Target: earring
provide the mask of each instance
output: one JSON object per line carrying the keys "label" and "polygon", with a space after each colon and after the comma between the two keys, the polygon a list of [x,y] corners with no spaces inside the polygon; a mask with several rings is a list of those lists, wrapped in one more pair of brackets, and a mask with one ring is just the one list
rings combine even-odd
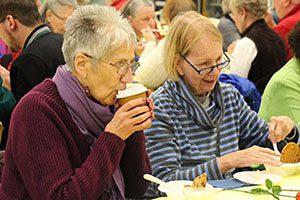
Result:
{"label": "earring", "polygon": [[90,90],[88,86],[85,86],[84,91],[85,89],[85,93],[89,96],[90,94]]}

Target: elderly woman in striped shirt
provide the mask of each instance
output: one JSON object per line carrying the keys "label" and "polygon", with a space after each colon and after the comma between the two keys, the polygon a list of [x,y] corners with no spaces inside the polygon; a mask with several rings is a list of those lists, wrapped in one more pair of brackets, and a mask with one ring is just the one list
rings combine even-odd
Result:
{"label": "elderly woman in striped shirt", "polygon": [[[147,148],[154,175],[166,181],[185,179],[192,180],[206,171],[208,179],[222,179],[230,177],[236,168],[241,168],[256,164],[280,165],[278,154],[270,148],[273,142],[278,142],[280,150],[287,141],[299,141],[299,129],[295,126],[293,121],[287,117],[273,117],[269,124],[259,118],[255,112],[250,110],[240,93],[232,86],[218,82],[218,77],[222,69],[226,67],[230,61],[226,54],[222,50],[222,35],[208,19],[193,11],[189,11],[176,17],[171,23],[169,33],[166,39],[165,60],[165,66],[171,80],[166,81],[164,85],[157,90],[153,96],[155,107],[154,111],[155,117],[150,128],[145,131]],[[152,197],[157,196],[157,190],[153,184],[148,190],[145,197]]]}

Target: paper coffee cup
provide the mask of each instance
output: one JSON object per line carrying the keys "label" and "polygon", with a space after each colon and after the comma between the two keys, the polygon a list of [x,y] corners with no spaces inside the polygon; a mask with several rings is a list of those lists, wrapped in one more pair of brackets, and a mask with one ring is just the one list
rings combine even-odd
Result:
{"label": "paper coffee cup", "polygon": [[118,91],[117,98],[119,101],[120,105],[123,105],[131,100],[139,98],[146,98],[147,96],[147,88],[142,85],[143,84],[136,84],[129,87],[124,90],[122,90]]}

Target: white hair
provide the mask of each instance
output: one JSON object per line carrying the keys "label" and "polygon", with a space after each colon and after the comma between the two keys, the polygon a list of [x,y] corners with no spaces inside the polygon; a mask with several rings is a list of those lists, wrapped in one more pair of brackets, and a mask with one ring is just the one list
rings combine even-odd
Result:
{"label": "white hair", "polygon": [[76,54],[81,53],[87,54],[99,60],[104,59],[112,55],[114,51],[118,50],[121,46],[125,46],[129,51],[137,42],[136,36],[134,31],[127,19],[121,17],[121,13],[112,7],[96,5],[87,5],[78,7],[67,20],[65,27],[64,41],[62,48],[65,60],[70,71],[74,71],[74,61]]}
{"label": "white hair", "polygon": [[58,12],[56,11],[65,8],[63,7],[70,6],[75,9],[79,6],[76,0],[46,0],[44,3],[40,13],[44,21],[46,18],[46,14],[47,10],[49,10],[53,12]]}
{"label": "white hair", "polygon": [[254,16],[258,18],[263,18],[267,12],[268,8],[268,0],[231,0],[230,3],[230,7],[233,8],[244,8],[250,13]]}
{"label": "white hair", "polygon": [[142,6],[151,7],[155,8],[155,6],[152,0],[129,0],[122,8],[122,13],[125,18],[129,17],[127,16],[131,16],[135,17],[137,12],[138,8]]}

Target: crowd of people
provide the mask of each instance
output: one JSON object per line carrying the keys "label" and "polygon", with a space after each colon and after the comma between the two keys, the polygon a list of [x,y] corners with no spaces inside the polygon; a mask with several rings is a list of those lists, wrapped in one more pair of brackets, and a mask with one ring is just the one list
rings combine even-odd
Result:
{"label": "crowd of people", "polygon": [[[14,200],[19,199],[83,199],[87,200],[106,199],[118,200],[133,199],[151,199],[165,194],[159,192],[157,184],[150,183],[142,178],[145,173],[151,174],[165,181],[180,180],[192,180],[206,172],[208,180],[227,179],[240,170],[255,164],[280,166],[279,153],[272,148],[275,142],[281,151],[287,142],[300,143],[300,105],[299,101],[300,93],[300,0],[274,0],[274,11],[280,20],[275,22],[268,6],[268,0],[222,0],[223,16],[217,25],[197,11],[197,6],[193,0],[166,0],[162,13],[158,21],[155,4],[152,0],[48,0],[40,1],[28,0],[0,0],[0,122],[3,126],[0,153],[0,199]],[[261,106],[254,110],[247,102],[247,98],[236,83],[232,85],[221,81],[222,74],[248,81],[262,98]],[[143,84],[148,88],[147,97],[134,99],[122,105],[118,102],[117,93],[132,84]],[[167,32],[161,33],[161,25],[168,27]]]}

